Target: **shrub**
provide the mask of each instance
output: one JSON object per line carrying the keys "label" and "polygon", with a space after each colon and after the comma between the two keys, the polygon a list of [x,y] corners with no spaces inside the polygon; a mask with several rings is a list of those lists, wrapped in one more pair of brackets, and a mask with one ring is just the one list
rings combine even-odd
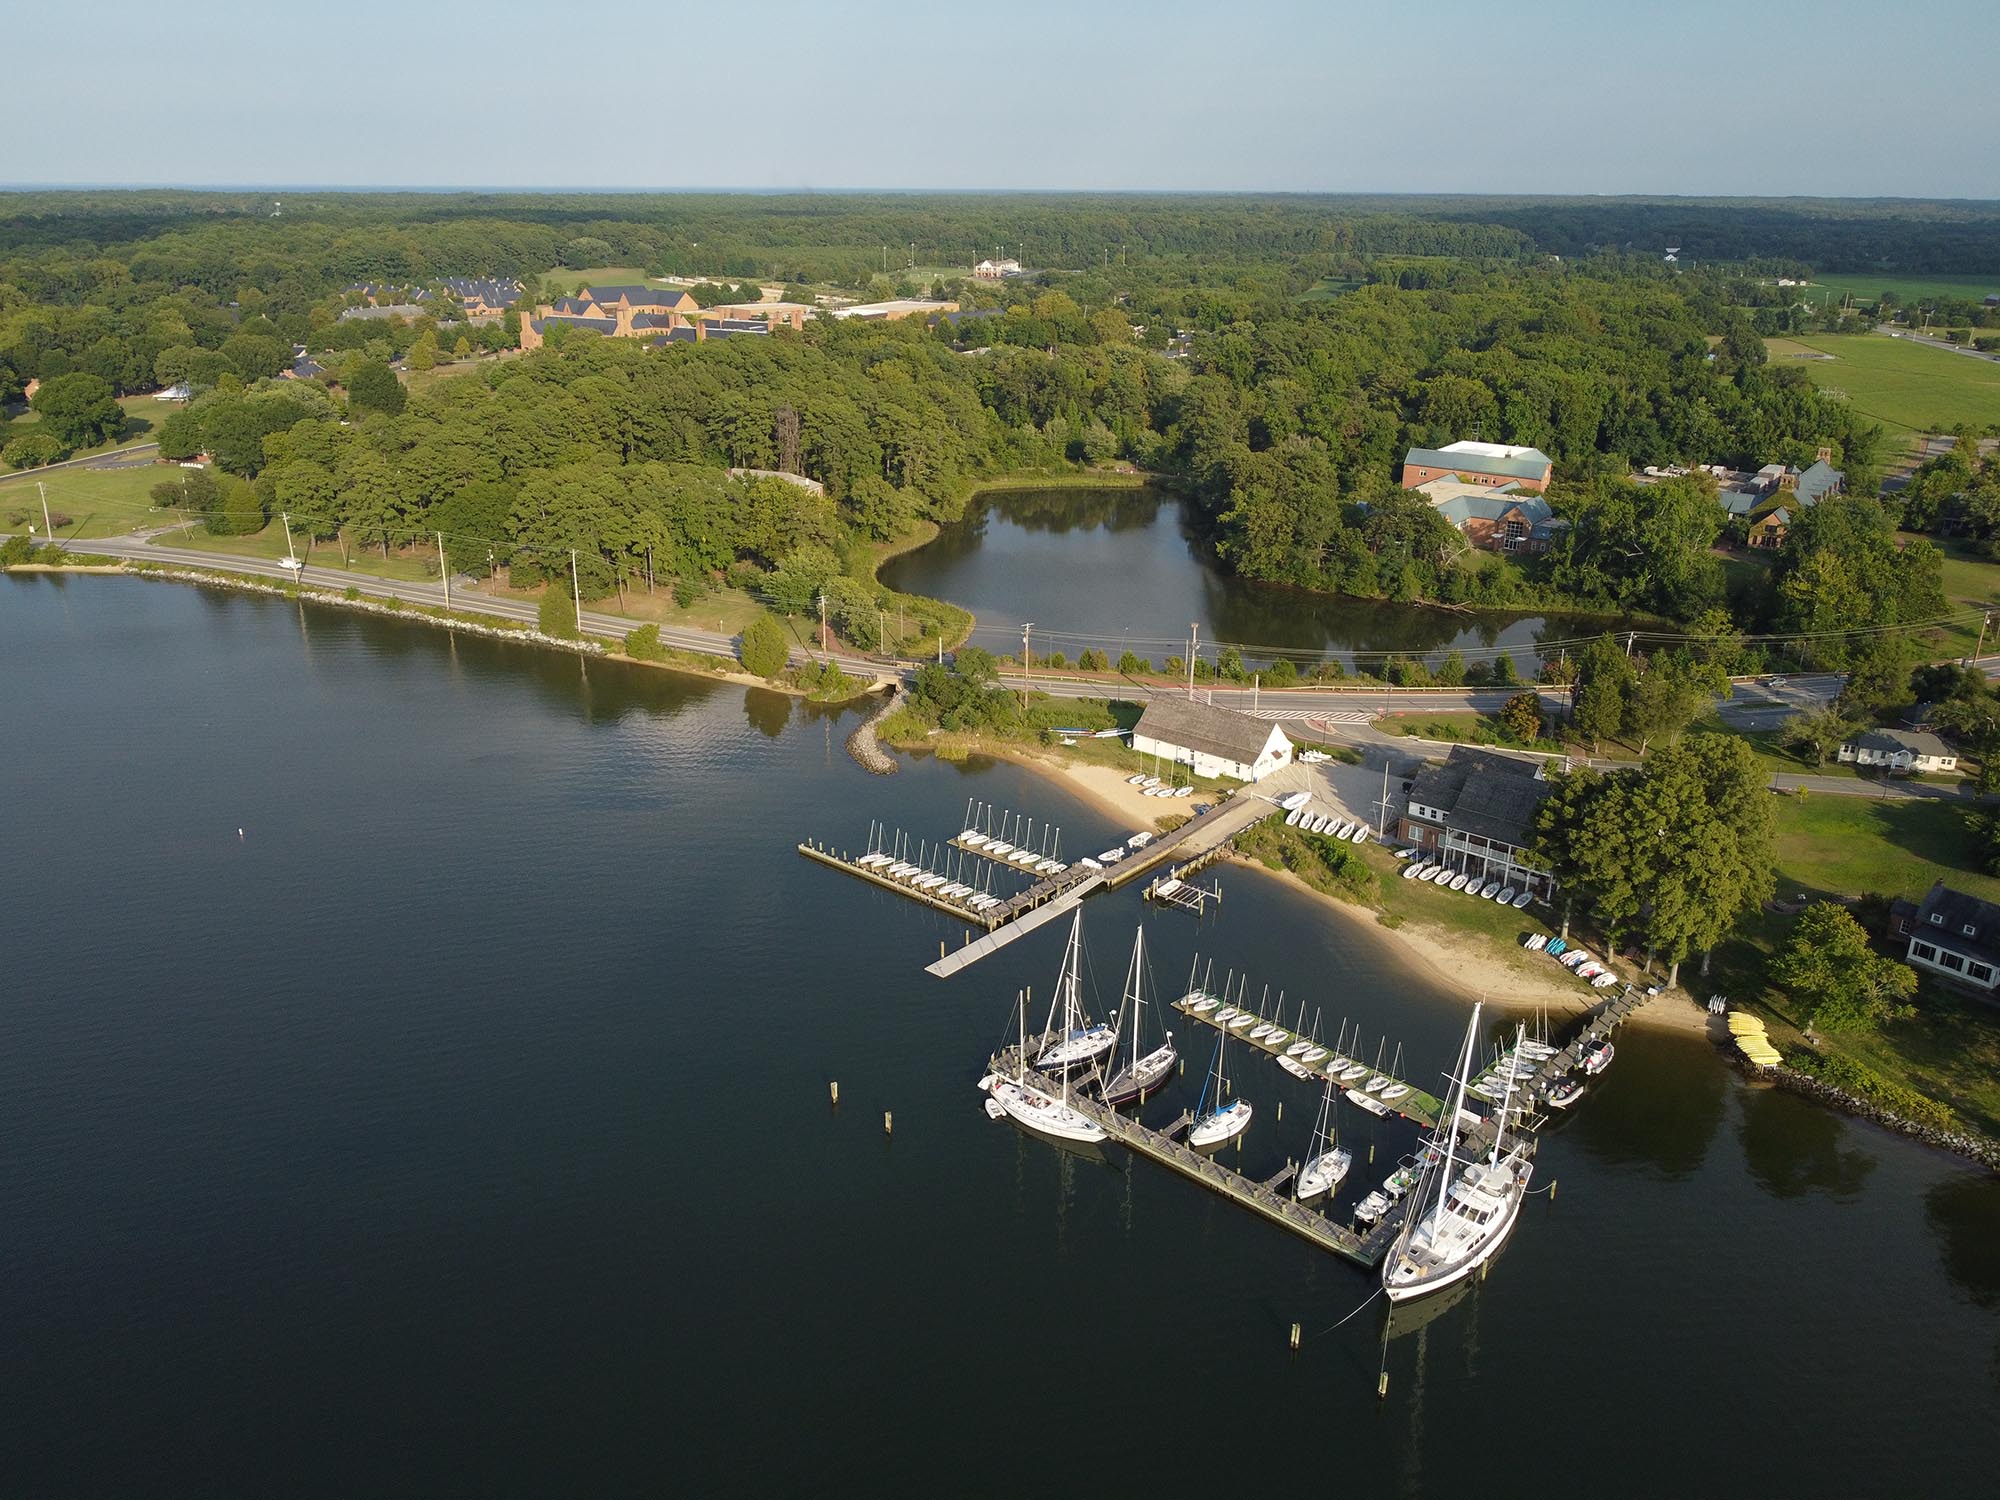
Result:
{"label": "shrub", "polygon": [[30,537],[25,533],[17,533],[8,537],[4,543],[0,543],[0,571],[29,561],[33,550]]}
{"label": "shrub", "polygon": [[769,679],[782,672],[788,659],[788,650],[783,630],[774,617],[761,611],[743,630],[738,654],[744,668],[755,675]]}
{"label": "shrub", "polygon": [[1297,681],[1299,674],[1297,666],[1287,658],[1278,658],[1271,663],[1265,674],[1271,686],[1281,688],[1290,686]]}
{"label": "shrub", "polygon": [[692,607],[707,592],[697,581],[683,577],[675,579],[673,585],[673,596],[677,605],[684,609]]}
{"label": "shrub", "polygon": [[666,651],[661,642],[659,628],[656,624],[646,624],[628,633],[624,643],[625,654],[636,660],[651,662],[665,660]]}
{"label": "shrub", "polygon": [[31,433],[11,440],[0,452],[0,457],[10,468],[23,469],[46,466],[65,457],[67,451],[61,442],[49,434]]}
{"label": "shrub", "polygon": [[560,639],[577,639],[579,631],[576,608],[570,592],[552,584],[546,587],[538,606],[538,625],[542,634]]}
{"label": "shrub", "polygon": [[1150,661],[1139,657],[1128,649],[1121,654],[1117,666],[1119,673],[1127,675],[1135,675],[1151,672]]}

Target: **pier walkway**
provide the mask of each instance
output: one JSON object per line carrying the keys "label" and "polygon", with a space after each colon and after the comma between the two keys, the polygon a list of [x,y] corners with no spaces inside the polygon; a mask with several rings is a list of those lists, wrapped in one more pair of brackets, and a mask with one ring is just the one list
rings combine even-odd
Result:
{"label": "pier walkway", "polygon": [[[1368,1269],[1379,1265],[1400,1229],[1407,1197],[1364,1234],[1341,1224],[1283,1194],[1284,1173],[1263,1184],[1176,1140],[1172,1134],[1151,1128],[1082,1093],[1071,1092],[1070,1106],[1102,1126],[1109,1138],[1228,1199],[1327,1251]],[[1062,1083],[1030,1070],[1024,1074],[1029,1085],[1060,1098]],[[1017,1066],[1012,1048],[991,1059],[991,1071],[1013,1078]]]}
{"label": "pier walkway", "polygon": [[[1435,1126],[1445,1106],[1443,1101],[1392,1074],[1354,1058],[1345,1057],[1324,1043],[1313,1043],[1327,1055],[1311,1064],[1296,1056],[1293,1060],[1321,1083],[1330,1077],[1347,1087],[1346,1093],[1369,1099],[1377,1106],[1370,1113],[1401,1116],[1427,1129]],[[1171,1003],[1169,1008],[1272,1058],[1284,1057],[1293,1044],[1311,1039],[1299,1033],[1284,1031],[1278,1039],[1247,1035],[1260,1024],[1254,1015],[1243,1029],[1217,1023],[1213,1017],[1229,1006],[1226,1001],[1196,1011],[1195,1004],[1219,998],[1197,989]],[[1363,1092],[1358,1086],[1379,1076],[1386,1081],[1379,1090]]]}
{"label": "pier walkway", "polygon": [[[1654,997],[1628,983],[1621,993],[1593,1016],[1583,1031],[1566,1046],[1547,1059],[1518,1086],[1517,1093],[1531,1100],[1542,1101],[1558,1081],[1581,1067],[1583,1057],[1597,1042],[1610,1036]],[[1489,1118],[1460,1138],[1470,1155],[1491,1149],[1496,1126],[1493,1119]]]}

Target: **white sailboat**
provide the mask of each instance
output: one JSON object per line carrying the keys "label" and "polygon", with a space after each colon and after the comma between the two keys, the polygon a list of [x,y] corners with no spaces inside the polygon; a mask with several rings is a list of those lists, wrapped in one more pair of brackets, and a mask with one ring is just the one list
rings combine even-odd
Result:
{"label": "white sailboat", "polygon": [[1203,1148],[1220,1144],[1242,1133],[1250,1122],[1253,1110],[1247,1101],[1238,1098],[1224,1107],[1222,1100],[1226,1084],[1222,1066],[1228,1033],[1219,1031],[1211,1069],[1195,1112],[1195,1120],[1188,1137],[1189,1146]]}
{"label": "white sailboat", "polygon": [[1118,1031],[1123,1032],[1125,1013],[1130,1012],[1129,1048],[1124,1062],[1103,1085],[1104,1101],[1114,1107],[1141,1101],[1170,1075],[1178,1061],[1171,1032],[1167,1032],[1162,1046],[1140,1055],[1140,1012],[1145,1006],[1143,995],[1144,966],[1143,931],[1141,926],[1137,932],[1121,1004]]}
{"label": "white sailboat", "polygon": [[[1105,1057],[1116,1044],[1116,1029],[1103,1023],[1090,1023],[1080,1000],[1080,938],[1081,910],[1075,914],[1044,1035],[1053,1033],[1056,1039],[1045,1046],[1034,1063],[1041,1071],[1069,1070],[1087,1066]],[[1060,1030],[1056,1030],[1058,1009],[1061,1015]]]}
{"label": "white sailboat", "polygon": [[1069,1078],[1064,1073],[1058,1097],[1027,1082],[1022,1060],[1026,1058],[1025,999],[1019,1001],[1020,1040],[1015,1078],[1010,1079],[998,1074],[988,1074],[978,1085],[989,1094],[988,1113],[996,1103],[1002,1112],[1030,1130],[1055,1138],[1084,1143],[1102,1142],[1106,1137],[1105,1129],[1071,1106]]}
{"label": "white sailboat", "polygon": [[1297,1179],[1297,1198],[1308,1200],[1336,1190],[1352,1165],[1352,1153],[1335,1145],[1333,1113],[1335,1085],[1328,1080],[1310,1146],[1316,1151],[1302,1166]]}
{"label": "white sailboat", "polygon": [[1510,1073],[1495,1122],[1494,1144],[1486,1160],[1467,1162],[1456,1156],[1457,1132],[1453,1126],[1465,1097],[1483,1004],[1476,1004],[1453,1079],[1454,1097],[1434,1142],[1439,1158],[1420,1186],[1419,1203],[1383,1264],[1383,1286],[1392,1303],[1443,1290],[1471,1275],[1500,1249],[1516,1221],[1533,1170],[1528,1137],[1508,1134],[1513,1083]]}

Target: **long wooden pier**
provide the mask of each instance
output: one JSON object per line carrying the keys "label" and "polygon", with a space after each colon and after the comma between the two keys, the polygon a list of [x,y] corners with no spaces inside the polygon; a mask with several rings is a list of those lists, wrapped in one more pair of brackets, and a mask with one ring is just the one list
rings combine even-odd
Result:
{"label": "long wooden pier", "polygon": [[[1283,1172],[1267,1183],[1257,1181],[1182,1143],[1169,1131],[1156,1130],[1090,1097],[1072,1092],[1069,1105],[1104,1128],[1109,1138],[1230,1200],[1327,1251],[1368,1269],[1379,1265],[1399,1230],[1409,1201],[1407,1196],[1364,1234],[1339,1223],[1285,1195],[1281,1189],[1288,1176]],[[1027,1069],[1026,1082],[1044,1092],[1060,1098],[1061,1082]],[[1015,1077],[1014,1053],[1011,1049],[991,1059],[991,1070]]]}

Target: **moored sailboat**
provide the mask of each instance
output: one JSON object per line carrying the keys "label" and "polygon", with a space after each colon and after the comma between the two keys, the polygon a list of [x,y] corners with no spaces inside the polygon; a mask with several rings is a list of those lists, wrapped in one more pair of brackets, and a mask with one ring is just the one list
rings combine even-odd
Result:
{"label": "moored sailboat", "polygon": [[1130,1012],[1129,1048],[1124,1061],[1103,1085],[1103,1098],[1114,1107],[1137,1101],[1141,1102],[1171,1074],[1178,1060],[1171,1033],[1167,1031],[1162,1045],[1142,1055],[1140,1051],[1140,1012],[1146,1007],[1143,995],[1144,973],[1143,926],[1137,931],[1115,1035],[1125,1032],[1125,1012]]}
{"label": "moored sailboat", "polygon": [[[1116,1044],[1116,1030],[1108,1024],[1090,1022],[1082,1006],[1080,994],[1080,940],[1081,910],[1074,917],[1044,1036],[1052,1033],[1055,1039],[1047,1043],[1034,1062],[1043,1071],[1068,1070],[1085,1067],[1105,1057]],[[1061,1017],[1058,1029],[1057,1012]]]}
{"label": "moored sailboat", "polygon": [[1015,1077],[1010,1079],[998,1073],[985,1076],[978,1085],[989,1095],[987,1108],[990,1115],[996,1103],[1003,1113],[1028,1129],[1053,1138],[1084,1143],[1102,1142],[1106,1137],[1106,1130],[1071,1105],[1069,1078],[1064,1074],[1059,1095],[1052,1095],[1027,1081],[1024,1064],[1028,1043],[1025,1027],[1025,999],[1018,1001],[1020,1034]]}
{"label": "moored sailboat", "polygon": [[1249,1124],[1253,1113],[1252,1106],[1245,1100],[1237,1099],[1225,1106],[1221,1102],[1227,1087],[1223,1064],[1227,1032],[1218,1032],[1214,1059],[1195,1113],[1194,1122],[1188,1136],[1189,1145],[1198,1148],[1218,1145],[1240,1134]]}

